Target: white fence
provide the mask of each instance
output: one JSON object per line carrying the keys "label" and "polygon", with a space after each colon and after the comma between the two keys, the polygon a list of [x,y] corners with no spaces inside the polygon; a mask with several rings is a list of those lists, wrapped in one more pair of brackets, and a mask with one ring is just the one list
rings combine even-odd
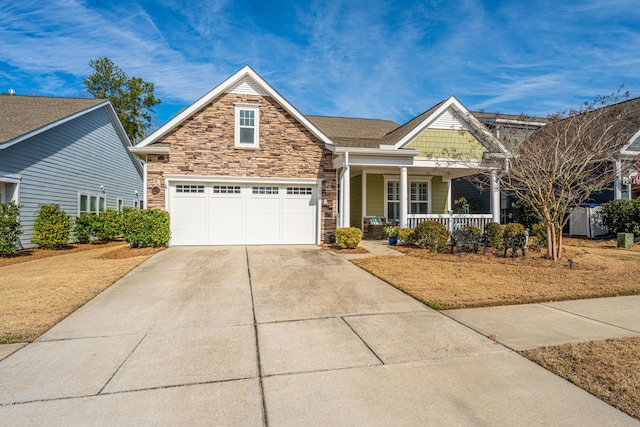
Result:
{"label": "white fence", "polygon": [[450,231],[462,228],[466,226],[476,226],[484,232],[484,225],[493,221],[493,216],[490,214],[412,214],[408,216],[408,222],[407,226],[414,229],[418,223],[427,220],[434,220],[443,224]]}

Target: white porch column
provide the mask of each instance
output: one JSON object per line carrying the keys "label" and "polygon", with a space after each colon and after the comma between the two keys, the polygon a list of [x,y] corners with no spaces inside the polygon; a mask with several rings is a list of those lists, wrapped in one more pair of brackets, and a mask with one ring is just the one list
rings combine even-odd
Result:
{"label": "white porch column", "polygon": [[[452,193],[452,182],[450,178],[447,178],[445,182],[447,182],[447,209],[448,213],[452,213],[453,212]],[[444,181],[444,176],[443,179]]]}
{"label": "white porch column", "polygon": [[614,164],[614,172],[615,176],[614,185],[614,200],[620,200],[622,197],[622,174],[621,161],[617,159]]}
{"label": "white porch column", "polygon": [[400,167],[400,204],[399,215],[400,227],[407,227],[408,219],[408,208],[407,210],[408,202],[408,188],[407,167]]}
{"label": "white porch column", "polygon": [[341,180],[341,198],[342,200],[341,219],[340,223],[342,228],[350,227],[350,169],[348,165],[345,164]]}
{"label": "white porch column", "polygon": [[491,172],[490,185],[491,207],[491,213],[493,217],[493,222],[500,223],[500,196],[501,198],[499,183],[496,170]]}

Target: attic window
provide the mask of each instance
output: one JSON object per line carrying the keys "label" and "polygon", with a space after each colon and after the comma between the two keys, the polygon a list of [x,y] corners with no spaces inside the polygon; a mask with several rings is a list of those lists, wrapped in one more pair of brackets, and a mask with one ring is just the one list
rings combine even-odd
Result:
{"label": "attic window", "polygon": [[235,147],[242,148],[258,148],[259,126],[259,106],[251,104],[235,104]]}

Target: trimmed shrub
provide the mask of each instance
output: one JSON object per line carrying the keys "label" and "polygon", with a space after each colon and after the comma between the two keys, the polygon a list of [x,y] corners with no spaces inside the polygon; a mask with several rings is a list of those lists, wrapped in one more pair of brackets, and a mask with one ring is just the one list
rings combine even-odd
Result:
{"label": "trimmed shrub", "polygon": [[437,221],[431,220],[427,220],[419,223],[416,227],[414,233],[414,244],[420,248],[429,248],[432,252],[436,252],[446,247],[448,239],[450,234],[444,225]]}
{"label": "trimmed shrub", "polygon": [[532,229],[534,224],[540,223],[542,219],[533,209],[531,205],[527,199],[521,199],[511,205],[515,211],[517,215],[517,219],[518,223],[522,224],[525,228]]}
{"label": "trimmed shrub", "polygon": [[352,249],[356,248],[362,239],[362,229],[354,227],[350,227],[348,228],[337,228],[335,234],[336,238],[336,242],[340,248],[345,249]]}
{"label": "trimmed shrub", "polygon": [[615,200],[601,205],[602,209],[601,214],[604,225],[606,225],[611,233],[632,233],[636,236],[640,235],[640,197],[632,200]]}
{"label": "trimmed shrub", "polygon": [[471,230],[475,231],[478,235],[482,235],[482,230],[478,227],[470,225],[466,225],[468,226],[464,226],[463,229],[467,230]]}
{"label": "trimmed shrub", "polygon": [[491,222],[486,224],[485,224],[484,228],[487,239],[487,245],[490,247],[499,249],[503,247],[503,229],[501,225],[495,222]]}
{"label": "trimmed shrub", "polygon": [[34,232],[32,238],[32,242],[40,247],[50,249],[56,249],[68,243],[72,227],[72,219],[56,204],[46,204],[41,206],[37,213],[37,217],[34,223]]}
{"label": "trimmed shrub", "polygon": [[76,240],[80,243],[86,243],[90,241],[95,235],[94,230],[94,223],[96,218],[96,215],[89,213],[83,213],[75,219],[74,224],[74,228],[73,233]]}
{"label": "trimmed shrub", "polygon": [[548,243],[547,238],[547,231],[546,227],[543,223],[533,224],[532,230],[532,234],[536,236],[535,243],[533,249],[538,249],[544,247],[546,247]]}
{"label": "trimmed shrub", "polygon": [[122,215],[114,210],[105,210],[96,217],[93,222],[93,234],[96,240],[104,242],[112,240],[122,234]]}
{"label": "trimmed shrub", "polygon": [[398,238],[402,243],[407,244],[414,244],[415,234],[415,230],[411,228],[399,228],[398,233]]}
{"label": "trimmed shrub", "polygon": [[163,246],[167,244],[170,238],[170,217],[168,212],[158,209],[137,209],[129,208],[124,211],[122,218],[122,235],[126,241],[138,247],[154,247]]}
{"label": "trimmed shrub", "polygon": [[511,241],[514,237],[520,234],[524,234],[525,228],[522,224],[518,223],[510,223],[503,226],[503,240],[504,244]]}
{"label": "trimmed shrub", "polygon": [[11,255],[17,251],[19,247],[19,237],[22,232],[20,227],[19,212],[21,206],[12,201],[5,204],[0,204],[0,256],[6,256]]}

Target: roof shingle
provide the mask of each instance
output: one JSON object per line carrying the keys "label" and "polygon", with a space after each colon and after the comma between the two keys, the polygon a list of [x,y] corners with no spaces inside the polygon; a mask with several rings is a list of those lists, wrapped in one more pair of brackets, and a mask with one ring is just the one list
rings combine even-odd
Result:
{"label": "roof shingle", "polygon": [[65,98],[30,96],[18,96],[2,95],[0,99],[0,144],[4,143],[84,110],[105,102],[101,99],[79,98]]}

